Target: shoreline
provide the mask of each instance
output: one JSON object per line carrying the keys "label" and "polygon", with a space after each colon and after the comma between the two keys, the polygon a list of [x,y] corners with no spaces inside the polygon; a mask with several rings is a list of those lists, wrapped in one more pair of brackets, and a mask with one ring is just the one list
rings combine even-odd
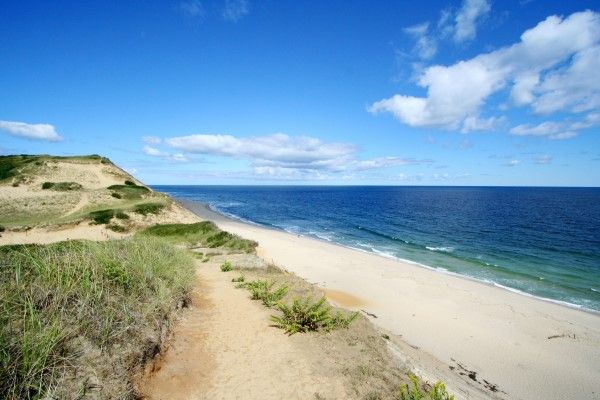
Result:
{"label": "shoreline", "polygon": [[170,197],[184,208],[188,208],[186,203],[202,205],[209,212],[232,221],[274,231],[302,237],[309,239],[342,247],[348,249],[357,251],[396,261],[403,264],[408,264],[423,268],[439,273],[474,282],[491,287],[497,288],[533,299],[550,303],[567,308],[581,311],[595,315],[600,316],[600,310],[591,309],[581,305],[560,300],[540,296],[492,281],[485,280],[451,271],[444,268],[430,266],[420,262],[384,254],[383,252],[371,251],[347,245],[341,243],[315,236],[292,232],[274,227],[261,224],[230,214],[226,213],[214,208],[208,203],[192,201],[182,201]]}
{"label": "shoreline", "polygon": [[451,386],[471,385],[487,391],[488,395],[499,398],[568,398],[575,393],[580,397],[600,399],[595,382],[600,373],[600,316],[596,313],[521,294],[492,284],[441,271],[320,240],[239,221],[216,212],[197,202],[177,201],[200,217],[215,222],[220,228],[258,242],[258,252],[260,256],[277,264],[325,290],[331,290],[368,301],[349,308],[361,311],[378,327],[397,336],[405,343],[417,370],[434,373],[433,379],[443,378]]}

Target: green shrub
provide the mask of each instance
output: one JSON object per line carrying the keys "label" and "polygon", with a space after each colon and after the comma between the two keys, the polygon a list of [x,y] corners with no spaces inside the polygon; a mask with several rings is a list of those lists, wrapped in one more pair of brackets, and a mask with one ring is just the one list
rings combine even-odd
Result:
{"label": "green shrub", "polygon": [[227,272],[232,270],[233,268],[230,262],[229,261],[225,261],[220,267],[220,270],[223,272]]}
{"label": "green shrub", "polygon": [[93,220],[92,224],[98,225],[101,224],[105,224],[109,223],[111,219],[115,216],[115,210],[113,209],[103,209],[105,210],[100,210],[91,212],[88,214],[89,218]]}
{"label": "green shrub", "polygon": [[136,199],[140,199],[146,194],[150,192],[150,191],[147,187],[134,185],[110,185],[107,189],[111,190],[121,196],[121,198],[132,200]]}
{"label": "green shrub", "polygon": [[110,224],[105,227],[115,232],[124,233],[122,232],[127,232],[127,228],[121,225],[111,224]]}
{"label": "green shrub", "polygon": [[57,191],[67,191],[78,190],[82,189],[82,185],[78,183],[74,182],[44,182],[42,185],[42,189],[51,189]]}
{"label": "green shrub", "polygon": [[332,314],[330,306],[326,304],[326,297],[323,296],[320,300],[314,303],[310,297],[303,299],[294,299],[291,307],[282,303],[277,304],[278,309],[282,312],[282,316],[270,316],[276,327],[283,329],[290,335],[300,332],[318,331],[320,330],[329,331],[340,328],[347,328],[358,317],[358,312],[354,312],[346,316],[339,312]]}
{"label": "green shrub", "polygon": [[0,226],[0,233],[6,232],[5,231],[5,227],[1,225]]}
{"label": "green shrub", "polygon": [[411,385],[405,384],[400,386],[400,391],[399,395],[401,400],[454,400],[454,396],[447,393],[444,383],[440,382],[435,383],[428,393],[423,389],[419,378],[413,375],[410,375]]}
{"label": "green shrub", "polygon": [[0,181],[2,181],[19,175],[20,171],[29,164],[35,161],[37,157],[33,156],[23,155],[15,155],[13,156],[0,156]]}
{"label": "green shrub", "polygon": [[129,180],[126,180],[124,181],[125,185],[130,186],[137,186],[133,181]]}
{"label": "green shrub", "polygon": [[[70,241],[45,245],[0,246],[0,398],[10,400],[25,399],[80,398],[81,383],[91,378],[99,379],[107,398],[130,398],[132,393],[114,393],[114,387],[127,388],[128,375],[123,369],[139,356],[138,352],[146,346],[149,330],[158,335],[158,321],[164,318],[187,294],[193,281],[194,272],[193,259],[184,251],[154,238],[140,237],[104,242]],[[109,364],[119,368],[112,377],[96,375],[92,365]],[[77,365],[84,351],[93,351],[96,364]],[[57,380],[69,370],[80,378],[69,386]],[[121,385],[114,385],[116,379]]]}
{"label": "green shrub", "polygon": [[[230,280],[234,283],[243,284],[245,281],[245,277],[243,274],[235,278],[232,278],[232,280]],[[239,287],[243,287],[244,286],[240,286]],[[237,284],[236,287],[238,287],[238,286]]]}
{"label": "green shrub", "polygon": [[147,228],[140,233],[144,235],[149,235],[162,237],[175,242],[186,242],[190,244],[201,244],[209,248],[222,247],[242,251],[248,253],[253,253],[258,243],[253,241],[247,240],[220,230],[212,221],[204,221],[191,224],[160,224]]}
{"label": "green shrub", "polygon": [[135,206],[133,211],[139,214],[143,215],[154,214],[158,214],[164,208],[164,204],[158,203],[142,203],[144,204],[139,204]]}
{"label": "green shrub", "polygon": [[111,196],[115,198],[120,199],[122,198],[122,195],[116,192],[112,192],[111,195]]}
{"label": "green shrub", "polygon": [[240,287],[244,287],[250,291],[252,300],[261,300],[266,307],[272,307],[286,295],[289,289],[287,285],[283,285],[274,290],[272,289],[276,282],[265,280],[256,280],[254,281],[248,282],[243,285],[239,285]]}
{"label": "green shrub", "polygon": [[116,211],[115,217],[119,219],[126,220],[130,218],[129,215],[122,211],[118,211],[117,213]]}

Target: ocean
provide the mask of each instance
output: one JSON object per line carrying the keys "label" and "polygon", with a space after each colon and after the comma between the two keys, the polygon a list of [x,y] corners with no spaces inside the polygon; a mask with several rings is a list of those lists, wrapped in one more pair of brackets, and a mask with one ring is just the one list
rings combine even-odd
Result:
{"label": "ocean", "polygon": [[478,187],[269,186],[161,186],[152,187],[179,200],[207,203],[214,211],[239,220],[318,239],[396,259],[405,260],[446,273],[457,274],[522,293],[589,310],[600,311],[600,188]]}

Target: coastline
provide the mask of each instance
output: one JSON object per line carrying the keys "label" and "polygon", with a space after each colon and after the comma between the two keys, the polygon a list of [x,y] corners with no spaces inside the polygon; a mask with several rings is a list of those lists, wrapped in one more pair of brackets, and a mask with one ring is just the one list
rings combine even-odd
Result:
{"label": "coastline", "polygon": [[202,218],[214,221],[220,228],[258,242],[260,255],[326,290],[367,300],[364,304],[356,301],[350,308],[361,310],[379,327],[399,337],[414,350],[411,359],[418,369],[431,370],[433,357],[436,371],[446,378],[454,376],[454,381],[461,381],[488,388],[492,386],[500,398],[568,398],[575,393],[590,398],[600,398],[594,381],[600,373],[600,314],[541,299],[492,284],[422,266],[304,236],[300,236],[239,221],[215,212],[200,203],[183,202],[184,206]]}

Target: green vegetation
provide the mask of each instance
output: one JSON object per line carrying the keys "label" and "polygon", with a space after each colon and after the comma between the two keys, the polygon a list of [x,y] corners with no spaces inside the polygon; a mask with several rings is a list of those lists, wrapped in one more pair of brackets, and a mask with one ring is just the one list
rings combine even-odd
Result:
{"label": "green vegetation", "polygon": [[143,203],[135,206],[134,207],[133,211],[137,213],[142,215],[155,214],[159,214],[162,209],[163,209],[165,205],[161,203]]}
{"label": "green vegetation", "polygon": [[282,312],[282,316],[270,316],[276,327],[283,329],[290,335],[300,332],[318,331],[320,330],[329,331],[340,328],[348,328],[353,321],[358,317],[358,311],[345,316],[339,311],[332,315],[332,308],[326,304],[326,297],[323,296],[321,299],[314,303],[310,297],[302,299],[295,298],[291,306],[286,305],[282,303],[277,303],[277,308]]}
{"label": "green vegetation", "polygon": [[147,187],[134,185],[130,185],[126,184],[127,185],[112,185],[106,188],[113,191],[112,197],[117,197],[113,195],[116,194],[121,198],[130,200],[139,199],[143,198],[143,195],[150,193],[150,191]]}
{"label": "green vegetation", "polygon": [[159,328],[156,322],[162,320],[185,296],[193,279],[193,259],[188,253],[162,241],[151,237],[138,237],[104,242],[70,241],[47,245],[24,245],[0,247],[0,356],[0,399],[74,398],[84,376],[77,379],[71,385],[58,382],[64,374],[78,370],[78,354],[95,349],[94,361],[98,369],[108,365],[119,370],[111,379],[119,379],[120,386],[114,382],[103,382],[103,395],[109,398],[124,398],[133,395],[128,392],[114,393],[115,387],[130,392],[127,372],[139,359],[148,339],[148,329],[157,332]]}
{"label": "green vegetation", "polygon": [[115,198],[120,199],[122,198],[122,195],[116,192],[112,192],[111,195],[111,196]]}
{"label": "green vegetation", "polygon": [[223,247],[233,250],[237,250],[249,253],[253,253],[257,243],[220,230],[213,222],[207,221],[190,224],[161,224],[150,227],[142,231],[141,234],[162,237],[168,240],[176,242],[185,242],[192,245],[202,245],[210,248]]}
{"label": "green vegetation", "polygon": [[129,180],[126,180],[124,181],[125,185],[130,186],[137,186],[133,181]]}
{"label": "green vegetation", "polygon": [[130,219],[129,215],[122,211],[118,211],[115,213],[115,217],[119,219],[124,220]]}
{"label": "green vegetation", "polygon": [[78,190],[82,189],[82,185],[78,183],[74,182],[44,182],[42,185],[42,189],[51,189],[57,191],[65,191]]}
{"label": "green vegetation", "polygon": [[37,157],[36,156],[20,155],[13,156],[0,156],[0,182],[17,176],[22,169],[32,162],[36,161]]}
{"label": "green vegetation", "polygon": [[283,285],[274,290],[272,289],[276,282],[265,280],[256,280],[242,284],[236,286],[243,287],[250,291],[252,300],[261,300],[264,305],[270,308],[279,302],[287,293],[289,289],[288,285]]}
{"label": "green vegetation", "polygon": [[401,400],[454,400],[454,396],[449,394],[446,390],[444,383],[438,382],[434,384],[430,391],[426,392],[423,388],[419,378],[410,374],[411,386],[407,384],[401,385],[399,395]]}
{"label": "green vegetation", "polygon": [[227,272],[232,270],[233,268],[230,262],[229,261],[225,261],[220,267],[220,270],[223,272]]}
{"label": "green vegetation", "polygon": [[111,219],[115,216],[116,211],[113,209],[103,209],[105,210],[100,210],[91,212],[88,214],[90,219],[92,219],[92,224],[98,225],[101,224],[105,224],[109,223]]}
{"label": "green vegetation", "polygon": [[[23,154],[19,155],[0,156],[0,182],[13,178],[17,178],[27,170],[32,169],[29,167],[41,166],[46,161],[64,161],[87,162],[100,162],[104,164],[109,164],[111,163],[109,159],[98,155],[78,156],[61,156],[39,155],[27,155]],[[16,181],[16,186],[18,186],[19,181]]]}
{"label": "green vegetation", "polygon": [[121,225],[111,224],[110,224],[106,226],[106,228],[112,230],[112,231],[122,233],[127,232],[127,228]]}
{"label": "green vegetation", "polygon": [[242,285],[245,281],[245,277],[242,273],[241,275],[235,278],[232,278],[231,282],[232,281],[233,283],[237,283],[239,284],[235,286],[238,287],[243,287],[243,285]]}

